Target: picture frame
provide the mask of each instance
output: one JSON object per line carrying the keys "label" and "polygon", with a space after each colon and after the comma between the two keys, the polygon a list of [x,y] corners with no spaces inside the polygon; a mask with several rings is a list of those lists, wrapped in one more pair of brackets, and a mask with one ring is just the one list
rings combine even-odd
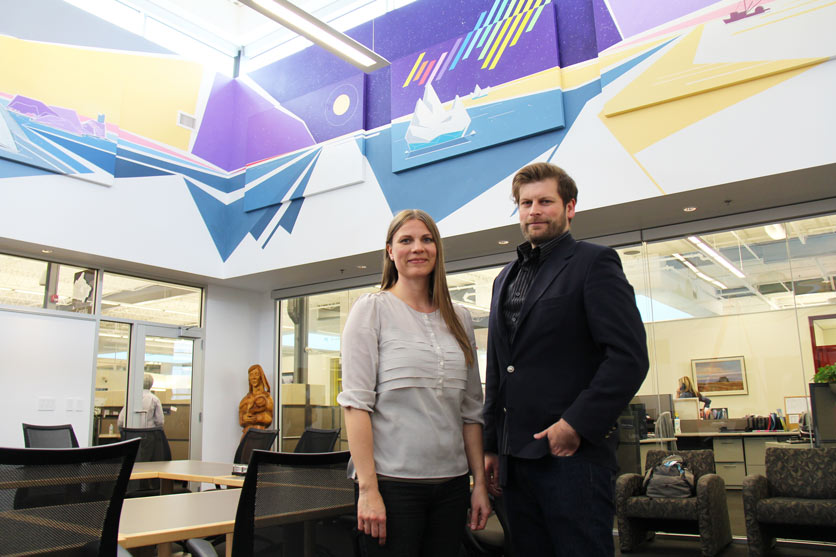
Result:
{"label": "picture frame", "polygon": [[740,356],[697,359],[691,359],[693,380],[699,391],[709,397],[728,395],[747,395],[748,391],[744,357]]}

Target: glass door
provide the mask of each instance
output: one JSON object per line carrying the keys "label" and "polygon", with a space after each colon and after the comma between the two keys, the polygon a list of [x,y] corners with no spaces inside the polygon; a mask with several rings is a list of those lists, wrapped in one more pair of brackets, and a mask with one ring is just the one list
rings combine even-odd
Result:
{"label": "glass door", "polygon": [[[137,324],[135,328],[129,383],[129,398],[126,422],[129,427],[159,427],[161,421],[170,445],[173,460],[189,459],[192,453],[191,448],[192,432],[201,429],[193,425],[193,414],[199,418],[199,412],[193,412],[192,396],[193,388],[193,368],[202,351],[200,339],[181,337],[179,328]],[[163,410],[160,416],[159,407]]]}
{"label": "glass door", "polygon": [[193,370],[202,362],[202,339],[181,336],[182,328],[101,321],[99,333],[94,421],[94,444],[98,445],[116,441],[120,439],[119,427],[152,427],[162,425],[166,433],[174,460],[200,458],[201,437],[199,424],[202,413],[193,406],[194,377]]}

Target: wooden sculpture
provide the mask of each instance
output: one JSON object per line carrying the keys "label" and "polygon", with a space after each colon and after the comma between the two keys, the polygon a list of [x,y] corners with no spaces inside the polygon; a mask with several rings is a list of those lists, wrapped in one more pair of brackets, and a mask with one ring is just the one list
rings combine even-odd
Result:
{"label": "wooden sculpture", "polygon": [[239,422],[245,434],[251,428],[263,429],[269,428],[273,420],[274,403],[270,393],[270,387],[265,374],[261,366],[256,364],[249,368],[248,373],[249,392],[241,401],[239,405]]}

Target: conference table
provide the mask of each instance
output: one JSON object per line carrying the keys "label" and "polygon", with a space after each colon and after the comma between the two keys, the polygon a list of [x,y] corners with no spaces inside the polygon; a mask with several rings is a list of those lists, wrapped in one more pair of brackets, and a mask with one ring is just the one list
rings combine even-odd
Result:
{"label": "conference table", "polygon": [[[171,556],[170,543],[187,539],[223,535],[227,537],[226,552],[230,555],[240,489],[223,489],[210,491],[126,499],[123,503],[118,540],[124,548],[156,547],[159,557]],[[312,557],[315,552],[315,520],[354,513],[353,488],[342,490],[337,500],[324,505],[315,502],[316,497],[290,497],[275,514],[257,517],[257,527],[267,522],[271,525],[299,525],[301,536],[287,535],[287,554],[300,554]],[[162,491],[170,492],[173,481],[190,481],[232,486],[242,486],[244,477],[231,475],[231,464],[194,461],[136,462],[131,479],[160,478]],[[320,489],[313,486],[304,486],[308,489]],[[300,486],[288,485],[289,490]],[[291,535],[296,532],[291,526]]]}

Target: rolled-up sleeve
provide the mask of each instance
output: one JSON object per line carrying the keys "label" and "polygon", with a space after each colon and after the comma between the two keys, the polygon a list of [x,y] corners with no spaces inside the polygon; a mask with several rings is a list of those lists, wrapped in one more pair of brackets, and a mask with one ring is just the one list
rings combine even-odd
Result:
{"label": "rolled-up sleeve", "polygon": [[342,335],[341,346],[343,391],[337,396],[337,402],[342,406],[373,412],[376,400],[376,390],[379,361],[379,322],[377,306],[373,297],[367,294],[357,300],[350,312]]}
{"label": "rolled-up sleeve", "polygon": [[479,367],[477,355],[477,347],[473,327],[471,314],[467,309],[461,306],[456,306],[459,311],[459,317],[467,333],[473,352],[473,364],[468,366],[466,387],[461,409],[462,417],[464,423],[474,423],[485,424],[482,413],[483,407],[483,393],[479,371]]}

